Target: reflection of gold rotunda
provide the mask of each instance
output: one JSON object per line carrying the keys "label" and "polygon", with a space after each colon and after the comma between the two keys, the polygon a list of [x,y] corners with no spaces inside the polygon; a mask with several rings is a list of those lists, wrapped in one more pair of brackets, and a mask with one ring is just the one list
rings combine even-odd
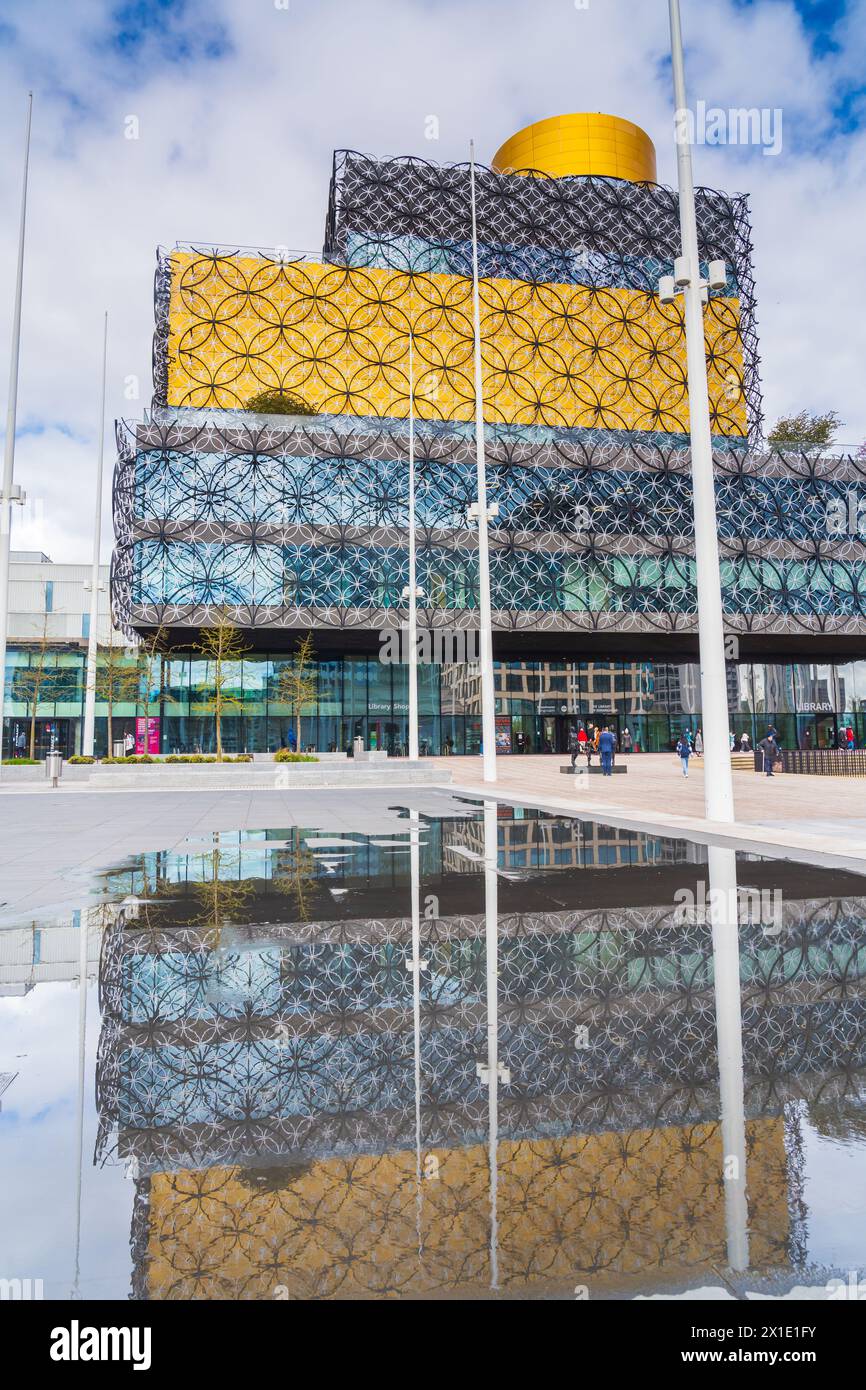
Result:
{"label": "reflection of gold rotunda", "polygon": [[622,179],[634,182],[657,182],[656,152],[652,141],[640,127],[622,118],[596,113],[574,113],[545,119],[529,125],[508,139],[497,152],[492,161],[492,167],[499,172],[539,171],[554,177],[589,175]]}

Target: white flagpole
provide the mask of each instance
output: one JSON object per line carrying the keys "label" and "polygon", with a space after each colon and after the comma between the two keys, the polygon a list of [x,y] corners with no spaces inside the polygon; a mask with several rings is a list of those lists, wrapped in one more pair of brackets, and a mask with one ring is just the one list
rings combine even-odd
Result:
{"label": "white flagpole", "polygon": [[483,779],[492,783],[497,781],[495,732],[495,695],[492,638],[492,617],[488,533],[488,510],[486,480],[480,304],[476,206],[474,141],[470,141],[470,170],[473,270],[474,347],[476,427],[477,497],[476,505],[478,532],[480,650],[482,722]]}
{"label": "white flagpole", "polygon": [[15,454],[23,279],[26,216],[33,92],[28,94],[28,103],[24,147],[24,159],[15,296],[14,301],[11,353],[2,486],[0,497],[0,746],[1,750],[5,721],[5,672],[8,626],[12,508],[14,502],[24,502],[24,495],[14,484],[14,464]]}
{"label": "white flagpole", "polygon": [[[82,752],[91,757],[94,753],[96,682],[98,643],[102,492],[103,488],[104,431],[106,391],[108,315],[107,310],[104,316],[104,324],[97,469],[92,564],[90,587],[90,617],[86,673],[84,729],[82,743]],[[108,747],[107,754],[111,755],[112,750]]]}
{"label": "white flagpole", "polygon": [[414,334],[410,327],[409,340],[409,575],[409,711],[409,760],[419,760],[418,663],[417,658],[417,598],[418,594],[416,556],[415,473],[415,419],[414,396]]}

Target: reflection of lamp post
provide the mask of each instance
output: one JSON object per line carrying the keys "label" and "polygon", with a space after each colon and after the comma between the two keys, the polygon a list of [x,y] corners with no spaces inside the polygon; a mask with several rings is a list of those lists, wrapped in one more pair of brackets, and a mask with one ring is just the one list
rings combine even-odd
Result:
{"label": "reflection of lamp post", "polygon": [[496,801],[484,801],[485,952],[486,962],[487,1054],[485,1063],[477,1063],[476,1071],[481,1083],[488,1086],[488,1141],[490,1232],[490,1287],[495,1290],[499,1282],[498,1259],[498,1085],[511,1083],[510,1073],[499,1061],[498,1004],[498,860],[497,805]]}
{"label": "reflection of lamp post", "polygon": [[742,1029],[742,1009],[739,960],[739,918],[735,850],[708,847],[710,917],[712,929],[713,970],[715,1002],[728,1261],[731,1270],[742,1271],[749,1267],[749,1254]]}
{"label": "reflection of lamp post", "polygon": [[427,968],[427,962],[421,960],[420,949],[420,823],[418,813],[414,810],[410,814],[410,857],[412,958],[405,963],[412,973],[413,1007],[413,1050],[414,1072],[416,1173],[416,1226],[419,1260],[423,1259],[422,1128],[421,1101],[421,1037],[420,978],[421,970]]}
{"label": "reflection of lamp post", "polygon": [[0,496],[0,752],[4,733],[5,692],[5,665],[8,625],[12,504],[24,504],[26,494],[13,482],[16,430],[18,378],[27,194],[33,93],[29,93],[25,136],[23,181],[19,231],[17,273],[14,305],[8,400],[2,481]]}
{"label": "reflection of lamp post", "polygon": [[488,527],[491,514],[487,501],[481,341],[480,300],[477,232],[474,140],[470,145],[470,169],[473,269],[473,299],[476,435],[477,500],[469,510],[469,519],[478,521],[479,608],[483,774],[484,782],[497,781],[495,733],[495,697],[492,638],[492,612],[490,582]]}
{"label": "reflection of lamp post", "polygon": [[673,303],[678,287],[683,293],[687,353],[700,659],[705,783],[706,817],[725,822],[734,820],[723,620],[703,309],[708,290],[722,288],[727,279],[724,264],[713,262],[707,282],[701,278],[691,150],[688,134],[679,128],[687,113],[684,58],[679,0],[669,0],[673,73],[678,126],[677,149],[682,255],[676,262],[674,277],[665,277],[659,288],[662,303]]}

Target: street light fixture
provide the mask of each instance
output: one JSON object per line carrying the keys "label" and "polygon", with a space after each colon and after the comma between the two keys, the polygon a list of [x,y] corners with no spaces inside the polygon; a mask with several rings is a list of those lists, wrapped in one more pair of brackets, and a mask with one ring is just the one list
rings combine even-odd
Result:
{"label": "street light fixture", "polygon": [[478,534],[480,658],[483,776],[485,782],[497,781],[495,731],[495,693],[492,638],[492,612],[490,580],[488,525],[491,513],[487,503],[481,333],[474,140],[470,144],[470,171],[473,271],[473,298],[477,499],[469,511],[470,519],[477,520]]}
{"label": "street light fixture", "polygon": [[[673,303],[677,287],[683,294],[687,353],[701,682],[705,781],[705,808],[708,819],[725,822],[734,821],[723,618],[703,311],[710,290],[727,284],[726,266],[713,261],[708,280],[701,279],[691,149],[687,136],[678,133],[677,151],[682,255],[676,259],[674,277],[664,277],[658,288],[662,303]],[[685,66],[679,0],[669,0],[672,57],[676,115],[686,112]],[[688,123],[677,121],[678,132],[688,128]]]}
{"label": "street light fixture", "polygon": [[417,581],[416,514],[415,493],[415,418],[414,395],[414,334],[410,325],[409,336],[409,418],[408,461],[409,467],[408,490],[408,537],[409,581],[402,591],[402,600],[409,603],[408,634],[409,733],[409,760],[417,760],[419,756],[418,654],[417,649],[417,602],[425,593]]}

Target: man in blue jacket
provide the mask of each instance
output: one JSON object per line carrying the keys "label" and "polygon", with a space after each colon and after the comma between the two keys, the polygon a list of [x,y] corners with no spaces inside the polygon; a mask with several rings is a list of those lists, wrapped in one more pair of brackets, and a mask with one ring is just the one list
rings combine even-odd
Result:
{"label": "man in blue jacket", "polygon": [[606,726],[600,735],[598,744],[603,775],[608,776],[612,775],[613,760],[616,747],[616,737]]}

